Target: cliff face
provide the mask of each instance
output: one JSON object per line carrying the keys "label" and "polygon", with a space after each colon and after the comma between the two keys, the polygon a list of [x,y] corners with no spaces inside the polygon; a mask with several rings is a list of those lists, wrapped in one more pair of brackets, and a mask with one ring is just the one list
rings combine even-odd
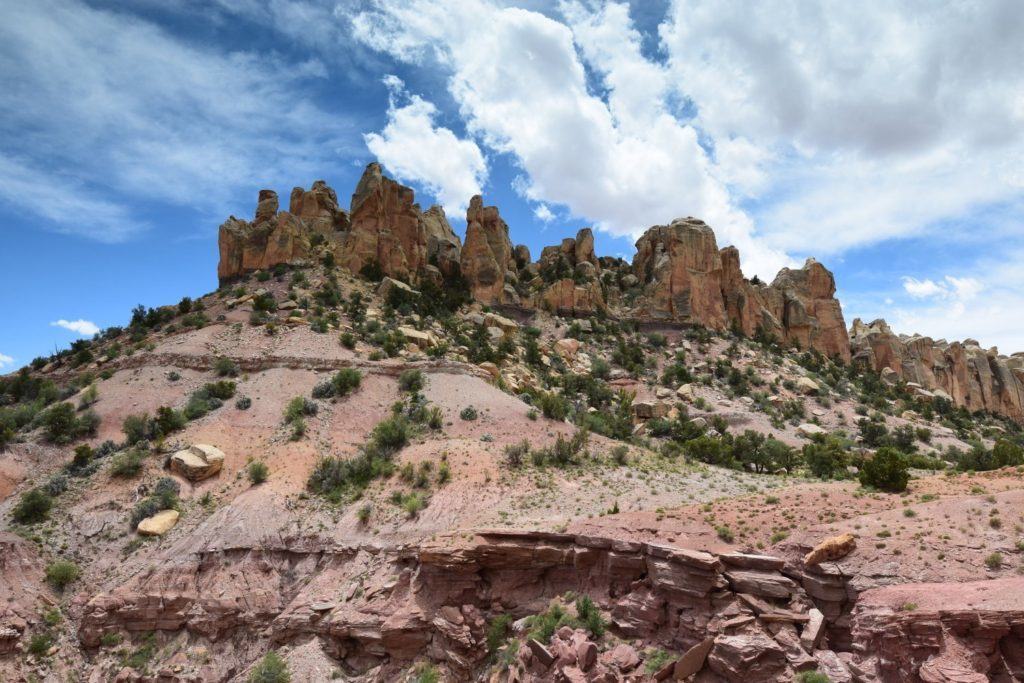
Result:
{"label": "cliff face", "polygon": [[1020,421],[1024,420],[1024,354],[1001,356],[995,348],[984,350],[973,340],[951,343],[922,336],[895,335],[883,319],[866,324],[857,318],[851,330],[853,360],[881,373],[884,380],[897,378],[919,385],[918,393],[926,398],[935,396],[947,399],[972,411],[985,410]]}
{"label": "cliff face", "polygon": [[542,251],[536,273],[541,279],[541,290],[534,299],[537,306],[560,315],[571,316],[587,316],[608,310],[599,281],[601,267],[594,251],[594,238],[591,228],[580,229],[575,238],[565,238],[560,245],[545,247]]}
{"label": "cliff face", "polygon": [[467,210],[467,220],[466,241],[461,253],[461,271],[469,284],[473,299],[485,304],[519,303],[519,299],[512,284],[516,277],[516,262],[507,224],[501,218],[497,207],[483,205],[482,197],[478,195],[473,197]]}
{"label": "cliff face", "polygon": [[250,222],[232,216],[220,226],[218,238],[220,257],[217,274],[221,282],[228,281],[245,273],[269,268],[282,263],[296,263],[309,259],[312,255],[314,235],[318,234],[335,241],[349,229],[348,213],[337,208],[335,192],[319,179],[308,192],[296,186],[291,193],[289,211],[278,211],[279,203],[277,193],[269,189],[260,191],[254,219]]}
{"label": "cliff face", "polygon": [[697,323],[718,331],[734,326],[751,336],[760,328],[786,342],[848,362],[850,358],[849,343],[840,305],[835,296],[834,277],[825,267],[810,258],[801,269],[782,269],[771,286],[756,284],[745,279],[741,271],[738,251],[732,246],[719,251],[712,229],[697,218],[678,219],[668,226],[654,226],[639,239],[632,269],[645,290],[633,314],[643,318]]}
{"label": "cliff face", "polygon": [[222,282],[252,271],[269,268],[281,263],[294,263],[314,258],[322,252],[332,252],[337,262],[355,273],[372,264],[377,264],[385,275],[414,282],[421,278],[455,274],[460,259],[461,243],[449,225],[442,209],[436,206],[423,213],[415,202],[414,191],[383,175],[379,164],[373,163],[366,168],[353,196],[349,213],[339,208],[335,191],[322,181],[316,181],[310,191],[295,187],[290,196],[289,211],[279,213],[277,194],[270,190],[261,190],[254,220],[250,222],[232,217],[221,226],[219,235],[220,261],[217,273]]}

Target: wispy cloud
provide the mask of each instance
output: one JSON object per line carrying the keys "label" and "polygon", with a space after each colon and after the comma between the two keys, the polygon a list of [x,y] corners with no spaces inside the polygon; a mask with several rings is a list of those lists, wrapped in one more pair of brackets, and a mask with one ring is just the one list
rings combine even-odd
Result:
{"label": "wispy cloud", "polygon": [[96,324],[90,321],[82,319],[71,321],[61,319],[50,323],[51,326],[63,328],[76,333],[82,336],[89,337],[98,333],[100,329]]}
{"label": "wispy cloud", "polygon": [[14,362],[14,358],[10,356],[0,353],[0,368],[3,368],[13,364]]}
{"label": "wispy cloud", "polygon": [[546,224],[554,220],[555,216],[549,207],[545,204],[541,203],[533,211],[535,218],[536,218]]}
{"label": "wispy cloud", "polygon": [[34,214],[49,228],[117,242],[146,227],[135,207],[146,201],[187,205],[203,211],[221,209],[240,190],[310,178],[345,148],[342,134],[353,132],[345,114],[327,113],[314,104],[305,87],[327,75],[318,60],[286,61],[271,51],[235,52],[187,41],[150,22],[128,13],[96,9],[79,0],[42,0],[30,3],[5,3],[5,20],[0,26],[0,65],[5,65],[5,96],[0,102],[0,124],[7,132],[0,162],[0,200],[21,212]]}

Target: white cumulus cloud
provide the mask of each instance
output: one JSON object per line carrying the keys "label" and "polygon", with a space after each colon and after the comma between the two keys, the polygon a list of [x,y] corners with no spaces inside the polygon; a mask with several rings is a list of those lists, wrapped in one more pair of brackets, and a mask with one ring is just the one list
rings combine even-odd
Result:
{"label": "white cumulus cloud", "polygon": [[7,366],[13,364],[14,358],[10,356],[0,353],[0,369]]}
{"label": "white cumulus cloud", "polygon": [[904,290],[912,297],[918,299],[933,298],[950,299],[960,301],[965,301],[975,298],[982,290],[984,285],[976,279],[971,277],[960,278],[948,275],[940,283],[929,279],[919,280],[909,276],[902,277]]}
{"label": "white cumulus cloud", "polygon": [[536,218],[544,223],[549,223],[555,219],[555,215],[547,205],[541,202],[534,210],[533,213]]}
{"label": "white cumulus cloud", "polygon": [[[640,35],[631,23],[626,5],[610,2],[596,11],[575,3],[563,5],[567,24],[526,9],[497,6],[485,0],[438,1],[416,0],[405,3],[378,3],[353,19],[354,35],[366,44],[407,62],[440,64],[449,74],[448,87],[470,132],[495,151],[511,154],[524,172],[523,195],[529,200],[566,206],[572,215],[594,221],[595,227],[615,235],[637,237],[650,226],[688,215],[700,216],[714,226],[722,244],[734,243],[742,250],[747,270],[771,277],[789,259],[755,239],[752,220],[735,206],[693,127],[678,120],[670,110],[667,71],[642,56]],[[586,67],[590,67],[607,93],[606,100],[590,91]]]}
{"label": "white cumulus cloud", "polygon": [[472,196],[479,194],[487,176],[487,167],[484,155],[473,140],[458,138],[452,130],[434,124],[437,111],[436,106],[416,95],[408,96],[400,79],[390,74],[383,79],[389,90],[388,120],[382,132],[363,135],[369,150],[400,180],[422,183],[428,192],[437,198],[450,215],[464,212]]}
{"label": "white cumulus cloud", "polygon": [[98,333],[100,329],[96,324],[90,321],[82,319],[71,321],[61,319],[50,323],[51,326],[60,327],[86,337],[92,336]]}

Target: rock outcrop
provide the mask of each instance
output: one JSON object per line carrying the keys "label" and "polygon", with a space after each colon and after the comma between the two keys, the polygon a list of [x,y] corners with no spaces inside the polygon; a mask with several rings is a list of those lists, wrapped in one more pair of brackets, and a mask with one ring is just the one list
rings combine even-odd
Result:
{"label": "rock outcrop", "polygon": [[571,317],[585,317],[607,310],[600,282],[601,266],[594,252],[594,238],[591,228],[580,229],[575,238],[565,238],[560,245],[545,247],[542,251],[534,280],[539,284],[540,290],[535,298],[535,305],[556,314]]}
{"label": "rock outcrop", "polygon": [[810,258],[801,269],[783,269],[769,286],[744,279],[740,266],[739,253],[733,246],[718,250],[714,232],[702,220],[689,218],[674,220],[670,225],[652,227],[638,241],[632,270],[645,289],[633,313],[639,317],[659,321],[691,322],[717,330],[735,327],[749,336],[759,331],[804,349],[813,349],[844,362],[850,359],[849,342],[832,274],[820,264]]}
{"label": "rock outcrop", "polygon": [[[79,635],[85,647],[96,647],[106,633],[183,630],[214,642],[235,638],[237,643],[260,633],[281,644],[314,637],[353,674],[376,668],[378,677],[393,676],[424,654],[460,681],[476,678],[487,659],[487,625],[502,613],[514,620],[543,611],[567,593],[589,596],[605,615],[610,632],[623,642],[602,651],[585,631],[560,628],[548,642],[531,640],[513,623],[511,636],[525,638],[512,665],[515,680],[625,681],[645,668],[648,647],[676,653],[658,664],[656,680],[700,674],[714,680],[751,682],[789,680],[800,670],[828,670],[831,680],[947,680],[921,675],[943,664],[942,653],[955,645],[964,656],[988,658],[974,671],[1019,674],[1024,615],[1019,606],[1021,579],[977,583],[968,596],[945,600],[942,594],[958,587],[925,591],[896,586],[867,592],[852,615],[841,606],[848,598],[847,578],[834,566],[813,567],[807,575],[778,557],[738,553],[715,554],[670,546],[564,533],[500,531],[428,542],[415,547],[336,547],[311,539],[293,539],[255,547],[168,548],[169,561],[85,603]],[[898,607],[912,598],[922,604],[916,612]],[[948,605],[952,611],[932,610],[932,603]]]}
{"label": "rock outcrop", "polygon": [[349,228],[348,214],[337,207],[336,194],[321,180],[317,180],[309,192],[297,187],[292,192],[288,211],[278,211],[279,205],[277,193],[271,190],[260,190],[254,221],[250,222],[232,216],[220,226],[218,238],[219,252],[218,277],[222,283],[253,271],[271,268],[279,264],[296,264],[308,260],[313,254],[314,235],[321,235],[325,240],[338,241]]}
{"label": "rock outcrop", "polygon": [[862,593],[853,612],[852,634],[859,650],[867,655],[871,664],[877,664],[879,681],[975,682],[1021,680],[1024,676],[1024,592],[1021,578],[1014,578],[956,584],[909,584],[873,589]]}
{"label": "rock outcrop", "polygon": [[894,334],[884,320],[876,320],[869,324],[856,319],[850,331],[854,362],[880,373],[888,381],[905,380],[918,397],[928,400],[941,398],[972,411],[984,410],[1024,422],[1024,354],[1001,356],[995,348],[983,349],[976,341],[948,342],[917,335],[911,336]]}
{"label": "rock outcrop", "polygon": [[[338,263],[354,273],[359,273],[368,267],[377,267],[384,275],[416,283],[428,261],[428,235],[427,222],[415,201],[414,191],[383,175],[380,165],[372,162],[366,168],[352,197],[350,206],[351,228],[340,247]],[[438,240],[443,238],[445,230],[454,237],[442,212],[434,211],[431,215],[429,222],[435,238],[435,249],[441,249]]]}
{"label": "rock outcrop", "polygon": [[366,167],[353,195],[349,212],[339,209],[336,193],[321,180],[316,181],[308,192],[299,187],[292,190],[288,211],[279,211],[277,194],[270,190],[261,190],[254,220],[250,222],[231,217],[221,226],[219,236],[220,258],[218,274],[222,283],[252,271],[307,261],[322,253],[331,253],[337,263],[357,274],[368,266],[385,275],[413,282],[425,277],[441,280],[457,274],[462,246],[439,206],[433,206],[424,213],[416,203],[413,190],[385,176],[377,162]]}
{"label": "rock outcrop", "polygon": [[512,283],[516,280],[515,256],[507,224],[501,218],[497,207],[483,205],[482,197],[478,195],[473,197],[467,210],[467,223],[466,238],[461,254],[461,270],[469,285],[472,296],[475,300],[485,304],[519,303],[519,299]]}

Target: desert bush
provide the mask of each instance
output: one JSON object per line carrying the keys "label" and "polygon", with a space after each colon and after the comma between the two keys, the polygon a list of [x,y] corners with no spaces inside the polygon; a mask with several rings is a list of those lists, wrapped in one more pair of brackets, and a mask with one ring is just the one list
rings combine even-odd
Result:
{"label": "desert bush", "polygon": [[248,465],[247,470],[248,478],[253,485],[258,485],[264,483],[267,479],[269,475],[269,468],[263,461],[253,461]]}
{"label": "desert bush", "polygon": [[59,560],[50,564],[46,567],[45,574],[46,580],[57,590],[61,592],[69,585],[79,578],[81,571],[77,564],[73,562],[65,560]]}
{"label": "desert bush", "polygon": [[909,480],[907,456],[893,447],[882,447],[876,451],[873,457],[865,461],[861,466],[859,478],[862,485],[869,486],[885,491],[894,492],[905,491]]}
{"label": "desert bush", "polygon": [[11,516],[15,522],[22,524],[33,524],[46,520],[53,505],[53,498],[45,491],[39,488],[35,488],[23,493],[19,501],[12,510]]}
{"label": "desert bush", "polygon": [[249,683],[289,683],[292,679],[286,663],[276,652],[271,651],[256,665],[250,674],[248,679]]}
{"label": "desert bush", "polygon": [[236,377],[239,373],[239,367],[236,362],[231,359],[224,357],[219,357],[215,362],[214,369],[218,377]]}
{"label": "desert bush", "polygon": [[475,421],[478,417],[478,411],[472,406],[467,406],[461,410],[460,415],[460,419],[467,421]]}
{"label": "desert bush", "polygon": [[421,391],[424,385],[424,377],[422,371],[415,369],[410,369],[402,372],[398,380],[399,388],[404,391],[413,392]]}
{"label": "desert bush", "polygon": [[123,478],[131,478],[137,476],[141,472],[144,458],[144,452],[137,448],[132,448],[121,452],[111,458],[111,462],[109,470],[111,476]]}

